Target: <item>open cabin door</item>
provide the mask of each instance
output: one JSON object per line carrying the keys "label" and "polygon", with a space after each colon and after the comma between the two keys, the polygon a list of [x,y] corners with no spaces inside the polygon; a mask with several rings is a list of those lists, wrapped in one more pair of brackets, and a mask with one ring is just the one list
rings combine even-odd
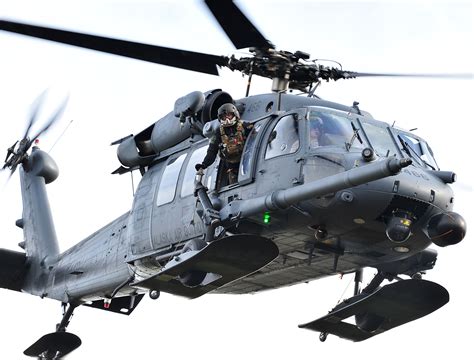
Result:
{"label": "open cabin door", "polygon": [[238,171],[237,183],[229,185],[225,172],[225,168],[223,165],[223,160],[218,156],[213,164],[207,168],[206,173],[205,181],[204,183],[211,192],[217,192],[217,193],[231,189],[253,182],[255,178],[255,173],[259,152],[260,145],[262,141],[263,132],[269,119],[265,119],[254,124],[254,126],[247,138],[244,147]]}
{"label": "open cabin door", "polygon": [[268,119],[255,123],[254,126],[247,139],[242,156],[238,176],[238,181],[239,185],[244,185],[253,182],[255,178],[256,167],[260,145],[262,141],[262,135],[264,131],[265,126],[269,121]]}

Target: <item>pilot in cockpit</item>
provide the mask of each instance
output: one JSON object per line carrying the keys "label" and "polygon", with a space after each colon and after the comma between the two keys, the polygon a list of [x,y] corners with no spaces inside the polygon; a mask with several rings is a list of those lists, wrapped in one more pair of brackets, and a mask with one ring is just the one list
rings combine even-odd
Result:
{"label": "pilot in cockpit", "polygon": [[310,147],[313,148],[317,148],[317,147],[322,145],[321,141],[323,133],[323,120],[318,116],[316,116],[309,119],[310,123]]}
{"label": "pilot in cockpit", "polygon": [[254,125],[241,121],[239,112],[233,103],[227,103],[218,108],[218,117],[220,124],[219,128],[211,138],[209,144],[208,150],[203,162],[195,165],[197,171],[205,169],[214,162],[218,153],[223,162],[223,170],[227,173],[229,185],[237,182],[238,170],[246,139]]}

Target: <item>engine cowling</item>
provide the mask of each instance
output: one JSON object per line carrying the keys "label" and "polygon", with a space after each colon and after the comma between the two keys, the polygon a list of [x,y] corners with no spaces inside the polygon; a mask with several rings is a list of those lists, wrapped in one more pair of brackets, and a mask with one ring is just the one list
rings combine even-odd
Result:
{"label": "engine cowling", "polygon": [[112,144],[119,144],[117,151],[118,158],[122,165],[128,168],[147,166],[163,151],[181,143],[195,136],[203,137],[202,131],[205,124],[213,119],[217,118],[217,111],[220,106],[225,103],[233,103],[232,97],[227,93],[219,89],[215,89],[204,93],[197,91],[192,92],[176,100],[173,111],[169,113],[135,136],[131,135]]}

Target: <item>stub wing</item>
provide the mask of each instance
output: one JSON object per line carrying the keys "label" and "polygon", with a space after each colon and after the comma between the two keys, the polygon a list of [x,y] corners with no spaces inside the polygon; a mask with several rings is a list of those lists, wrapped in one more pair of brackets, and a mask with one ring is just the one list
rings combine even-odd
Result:
{"label": "stub wing", "polygon": [[26,273],[26,254],[22,252],[18,252],[10,250],[4,249],[0,249],[0,288],[4,288],[16,291],[21,291]]}
{"label": "stub wing", "polygon": [[[190,298],[196,298],[238,279],[246,276],[257,271],[275,259],[279,253],[278,247],[270,240],[259,236],[243,234],[226,237],[211,243],[201,250],[182,254],[169,262],[159,274],[130,285],[144,288],[155,289]],[[206,275],[200,284],[193,286],[186,285],[182,280],[184,275],[191,272],[198,272]]]}

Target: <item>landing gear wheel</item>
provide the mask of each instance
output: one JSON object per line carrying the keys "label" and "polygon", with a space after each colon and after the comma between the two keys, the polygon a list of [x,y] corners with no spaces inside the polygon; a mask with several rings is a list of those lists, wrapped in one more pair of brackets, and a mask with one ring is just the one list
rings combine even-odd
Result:
{"label": "landing gear wheel", "polygon": [[321,332],[319,336],[319,340],[322,342],[325,342],[327,338],[328,334],[327,332]]}
{"label": "landing gear wheel", "polygon": [[416,272],[418,273],[414,273],[411,277],[412,279],[421,280],[422,278],[422,273],[420,272]]}
{"label": "landing gear wheel", "polygon": [[153,289],[149,291],[149,297],[154,300],[158,299],[160,296],[160,290]]}

